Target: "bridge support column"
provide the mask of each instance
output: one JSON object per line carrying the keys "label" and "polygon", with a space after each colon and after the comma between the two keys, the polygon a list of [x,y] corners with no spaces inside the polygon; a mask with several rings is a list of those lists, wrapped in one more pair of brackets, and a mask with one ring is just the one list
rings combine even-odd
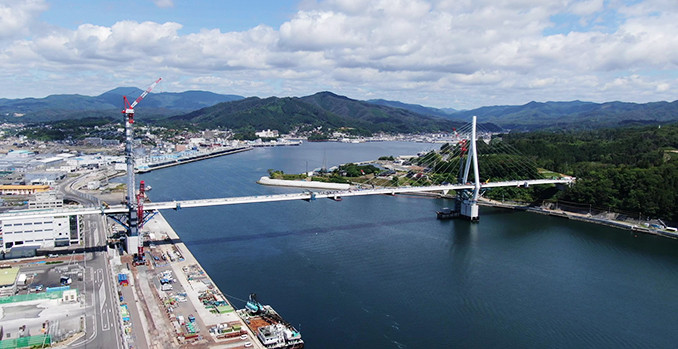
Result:
{"label": "bridge support column", "polygon": [[477,201],[473,200],[464,200],[461,204],[461,216],[462,216],[468,219],[472,222],[479,222],[479,211]]}
{"label": "bridge support column", "polygon": [[469,141],[469,152],[467,156],[465,169],[462,183],[467,183],[471,167],[473,168],[474,182],[474,188],[470,199],[464,199],[461,204],[461,210],[460,212],[461,216],[468,218],[471,222],[476,222],[479,220],[478,207],[478,201],[480,189],[480,182],[477,150],[476,145],[477,136],[476,131],[477,120],[476,116],[473,116],[471,134]]}
{"label": "bridge support column", "polygon": [[138,248],[140,245],[140,238],[139,234],[134,236],[127,236],[126,239],[126,246],[127,253],[132,254],[134,254],[138,252]]}

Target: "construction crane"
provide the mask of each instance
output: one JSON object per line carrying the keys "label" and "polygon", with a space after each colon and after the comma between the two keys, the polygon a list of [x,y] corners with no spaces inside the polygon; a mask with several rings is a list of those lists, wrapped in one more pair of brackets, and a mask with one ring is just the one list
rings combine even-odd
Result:
{"label": "construction crane", "polygon": [[143,205],[145,198],[145,182],[142,180],[139,185],[139,190],[136,196],[137,204],[137,211],[138,225],[139,229],[143,228],[144,220],[144,212]]}
{"label": "construction crane", "polygon": [[143,241],[139,235],[139,230],[143,223],[143,204],[145,187],[143,180],[140,184],[139,194],[135,194],[134,164],[133,151],[133,137],[134,107],[150,93],[153,88],[160,82],[162,78],[158,78],[155,82],[150,85],[131,105],[125,95],[123,96],[124,108],[122,112],[125,116],[125,150],[127,170],[127,192],[126,201],[129,210],[127,214],[127,221],[128,235],[126,239],[127,243],[126,249],[128,253],[132,253],[136,249],[137,252],[136,261],[144,263],[144,254]]}
{"label": "construction crane", "polygon": [[122,113],[127,115],[130,124],[134,123],[133,116],[134,118],[134,108],[141,100],[147,96],[156,85],[160,82],[162,78],[159,78],[146,89],[134,102],[130,104],[126,96],[123,96],[125,109],[123,109]]}

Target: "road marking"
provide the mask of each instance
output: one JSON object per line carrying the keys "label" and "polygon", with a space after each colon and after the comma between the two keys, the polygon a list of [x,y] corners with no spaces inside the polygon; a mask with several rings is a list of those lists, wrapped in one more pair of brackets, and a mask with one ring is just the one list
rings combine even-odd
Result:
{"label": "road marking", "polygon": [[103,283],[102,283],[99,288],[99,298],[100,308],[103,311],[107,297],[106,295],[106,291]]}
{"label": "road marking", "polygon": [[108,331],[111,329],[110,324],[110,316],[111,310],[107,308],[102,311],[101,321],[102,331]]}

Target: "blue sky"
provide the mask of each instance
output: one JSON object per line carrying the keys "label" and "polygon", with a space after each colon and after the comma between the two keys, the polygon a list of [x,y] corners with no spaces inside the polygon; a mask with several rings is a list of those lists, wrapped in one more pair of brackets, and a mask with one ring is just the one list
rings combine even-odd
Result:
{"label": "blue sky", "polygon": [[52,94],[75,93],[94,96],[119,86],[145,87],[160,76],[164,78],[157,91],[178,92],[193,89],[248,96],[301,96],[327,90],[356,99],[380,98],[437,107],[465,109],[489,105],[522,104],[532,101],[564,101],[568,100],[645,102],[676,99],[674,90],[678,83],[678,1],[672,0],[570,0],[554,1],[532,0],[333,0],[225,1],[139,0],[135,1],[35,0],[0,0],[0,94],[0,98],[43,97]]}
{"label": "blue sky", "polygon": [[162,23],[169,21],[180,23],[184,26],[179,33],[185,34],[198,32],[202,29],[219,29],[223,32],[232,31],[244,31],[261,24],[277,27],[291,17],[297,10],[298,1],[284,0],[252,0],[246,1],[218,0],[171,1],[172,6],[162,7],[149,0],[125,1],[60,0],[49,2],[49,10],[41,14],[41,20],[64,28],[75,29],[80,25],[86,23],[94,23],[99,25],[110,26],[119,21],[126,20],[133,20],[138,22],[151,21]]}

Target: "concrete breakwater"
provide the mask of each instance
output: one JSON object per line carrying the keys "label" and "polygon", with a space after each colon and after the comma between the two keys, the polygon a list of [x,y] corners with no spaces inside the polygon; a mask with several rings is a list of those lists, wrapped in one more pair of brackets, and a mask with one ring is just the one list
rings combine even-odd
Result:
{"label": "concrete breakwater", "polygon": [[293,180],[288,180],[272,179],[267,176],[263,176],[256,182],[263,185],[278,186],[288,187],[309,188],[319,189],[340,190],[346,190],[350,189],[350,185],[343,183],[333,183],[313,181]]}

